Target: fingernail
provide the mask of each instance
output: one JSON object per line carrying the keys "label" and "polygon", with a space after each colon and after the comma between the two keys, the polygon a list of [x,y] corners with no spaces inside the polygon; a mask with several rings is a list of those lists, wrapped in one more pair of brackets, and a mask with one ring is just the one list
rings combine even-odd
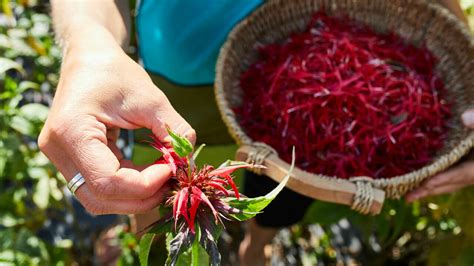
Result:
{"label": "fingernail", "polygon": [[164,137],[163,142],[167,143],[171,143],[172,139],[171,136],[167,135],[169,136]]}
{"label": "fingernail", "polygon": [[465,111],[462,115],[462,119],[464,124],[469,127],[474,128],[474,110],[470,109],[472,110]]}

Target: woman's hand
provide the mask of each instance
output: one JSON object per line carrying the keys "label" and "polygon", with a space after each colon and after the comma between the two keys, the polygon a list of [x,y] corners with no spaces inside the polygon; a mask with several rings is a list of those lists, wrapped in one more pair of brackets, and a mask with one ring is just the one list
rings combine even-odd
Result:
{"label": "woman's hand", "polygon": [[168,125],[176,132],[187,137],[194,143],[195,133],[188,123],[175,111],[165,96],[153,83],[145,71],[122,51],[119,45],[109,35],[110,45],[104,45],[108,36],[106,32],[98,32],[97,41],[78,42],[77,46],[72,41],[67,50],[62,67],[60,80],[49,116],[39,138],[39,147],[55,165],[68,181],[79,171],[87,182],[77,190],[76,196],[88,211],[93,214],[122,214],[141,213],[151,209],[161,202],[163,195],[163,186],[170,176],[170,168],[165,165],[153,165],[146,167],[137,167],[125,159],[115,144],[120,128],[129,129],[148,128],[160,139],[166,142],[168,135],[164,124]]}
{"label": "woman's hand", "polygon": [[[466,186],[474,185],[474,161],[468,161],[437,175],[429,179],[418,188],[406,195],[406,200],[410,202],[429,196],[430,196],[454,192]],[[462,117],[464,123],[467,127],[474,128],[474,110],[467,110]]]}

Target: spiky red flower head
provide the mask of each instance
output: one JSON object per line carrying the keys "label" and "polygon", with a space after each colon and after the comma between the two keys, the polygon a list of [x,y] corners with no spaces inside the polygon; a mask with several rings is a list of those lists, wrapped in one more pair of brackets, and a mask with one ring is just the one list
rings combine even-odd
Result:
{"label": "spiky red flower head", "polygon": [[[228,219],[228,214],[237,212],[240,210],[231,207],[224,201],[220,200],[224,197],[234,196],[239,199],[240,195],[231,175],[237,169],[253,166],[245,163],[240,163],[236,165],[224,165],[216,169],[206,164],[203,168],[199,169],[187,158],[180,158],[171,148],[167,148],[154,137],[155,142],[151,145],[164,154],[156,163],[168,164],[172,170],[174,182],[172,189],[172,196],[166,201],[166,205],[172,207],[172,212],[176,229],[179,223],[184,220],[193,234],[195,231],[195,221],[196,217],[202,214],[211,213],[214,217],[216,223],[222,223],[221,218]],[[229,186],[232,190],[225,188]]]}
{"label": "spiky red flower head", "polygon": [[160,219],[142,231],[147,233],[140,242],[140,247],[145,250],[149,249],[154,235],[160,232],[166,232],[172,238],[169,243],[168,263],[175,266],[181,253],[195,245],[204,248],[209,256],[210,265],[216,266],[220,264],[220,255],[216,242],[224,227],[222,219],[230,219],[238,221],[245,221],[260,213],[282,190],[290,178],[294,163],[294,157],[288,174],[279,185],[266,195],[254,198],[242,198],[232,178],[231,174],[237,169],[250,167],[257,168],[265,168],[258,165],[252,165],[242,162],[227,161],[217,168],[207,165],[197,169],[194,161],[204,145],[195,150],[191,142],[187,139],[177,134],[167,127],[168,132],[172,140],[171,142],[172,148],[168,148],[152,135],[154,142],[150,144],[164,155],[154,163],[169,165],[172,171],[172,175],[169,182],[172,188],[172,193],[168,196],[164,206],[160,206],[160,211],[164,211]]}

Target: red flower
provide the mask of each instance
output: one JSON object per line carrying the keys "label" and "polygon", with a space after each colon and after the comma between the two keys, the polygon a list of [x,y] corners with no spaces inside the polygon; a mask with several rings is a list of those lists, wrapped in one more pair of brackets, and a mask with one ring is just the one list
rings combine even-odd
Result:
{"label": "red flower", "polygon": [[[203,215],[211,215],[214,217],[216,224],[222,223],[221,217],[227,219],[228,213],[236,213],[240,210],[231,207],[221,199],[225,197],[234,196],[239,199],[240,195],[231,175],[237,169],[253,166],[245,163],[240,163],[236,165],[223,166],[216,169],[214,167],[207,165],[200,169],[195,168],[194,163],[190,163],[191,159],[179,157],[171,148],[167,148],[154,137],[155,142],[150,145],[163,153],[163,157],[154,163],[160,163],[167,164],[172,168],[173,191],[172,196],[167,199],[166,206],[172,206],[172,213],[175,225],[175,229],[178,228],[178,224],[186,223],[192,233],[195,233],[195,223],[196,217]],[[226,187],[232,188],[231,192]]]}

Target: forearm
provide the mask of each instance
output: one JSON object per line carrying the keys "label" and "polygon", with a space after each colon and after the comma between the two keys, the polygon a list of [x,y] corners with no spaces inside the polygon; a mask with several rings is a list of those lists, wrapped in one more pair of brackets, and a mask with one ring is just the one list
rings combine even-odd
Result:
{"label": "forearm", "polygon": [[129,41],[130,18],[128,0],[51,0],[52,10],[52,15],[57,38],[66,53],[70,46],[80,47],[80,46],[92,48],[101,44],[105,46],[117,45],[125,48]]}

